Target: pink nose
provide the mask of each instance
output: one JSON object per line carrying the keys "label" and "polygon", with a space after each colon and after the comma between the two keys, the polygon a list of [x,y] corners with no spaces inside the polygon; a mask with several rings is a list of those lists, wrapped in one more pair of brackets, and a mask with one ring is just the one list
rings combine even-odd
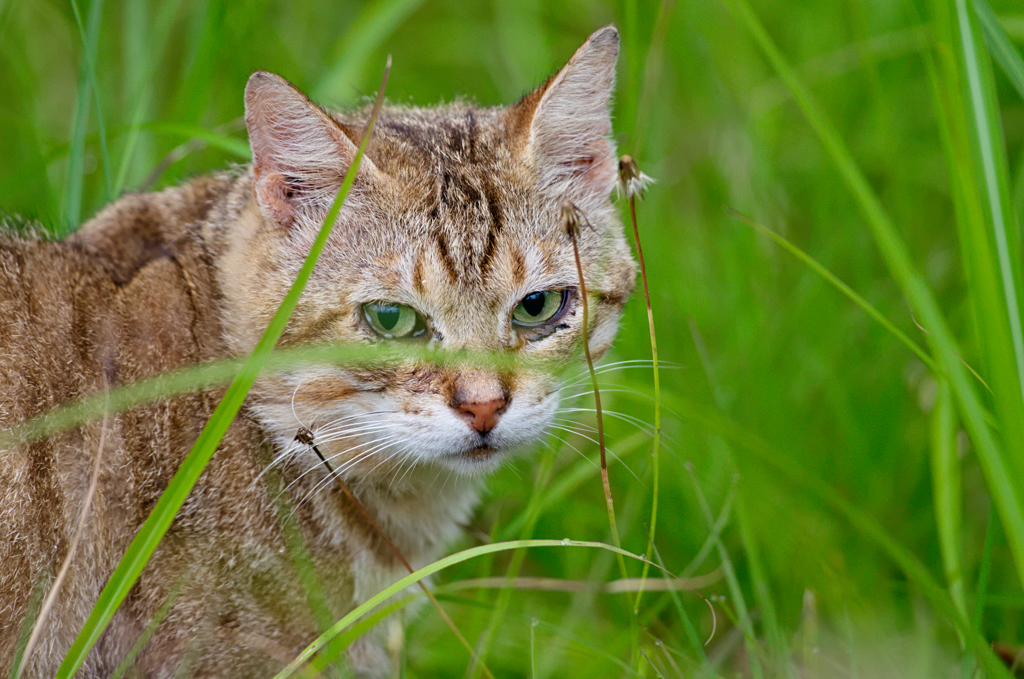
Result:
{"label": "pink nose", "polygon": [[499,398],[478,403],[463,403],[458,406],[458,412],[468,423],[470,427],[481,433],[486,433],[492,430],[497,424],[500,413],[505,407],[507,403],[506,398],[500,397]]}

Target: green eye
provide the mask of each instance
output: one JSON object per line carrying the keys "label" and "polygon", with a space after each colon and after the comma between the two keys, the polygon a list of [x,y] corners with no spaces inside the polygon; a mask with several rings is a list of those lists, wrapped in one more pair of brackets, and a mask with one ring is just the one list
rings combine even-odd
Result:
{"label": "green eye", "polygon": [[386,339],[401,339],[418,338],[424,336],[426,332],[426,324],[421,315],[409,306],[382,302],[374,302],[363,305],[363,311],[367,321],[375,332]]}
{"label": "green eye", "polygon": [[535,327],[543,324],[551,320],[562,310],[566,297],[566,291],[539,291],[531,293],[522,299],[513,311],[513,324],[522,327]]}

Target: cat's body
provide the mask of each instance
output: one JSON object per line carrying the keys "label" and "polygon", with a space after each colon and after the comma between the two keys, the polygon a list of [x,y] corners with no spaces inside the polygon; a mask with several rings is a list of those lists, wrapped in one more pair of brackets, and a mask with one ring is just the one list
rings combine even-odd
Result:
{"label": "cat's body", "polygon": [[[311,557],[331,621],[406,573],[405,569],[334,484],[299,430],[303,428],[414,568],[438,558],[476,505],[479,476],[540,438],[558,403],[558,380],[552,369],[579,355],[581,308],[571,242],[559,225],[561,202],[571,200],[591,226],[578,235],[592,309],[591,350],[606,352],[633,281],[634,267],[608,196],[616,171],[607,112],[618,40],[611,28],[596,32],[560,73],[512,108],[485,110],[461,104],[427,109],[384,109],[355,184],[280,344],[347,341],[371,345],[401,334],[451,350],[480,349],[530,359],[511,368],[464,367],[410,361],[396,366],[296,368],[260,381],[127,600],[90,656],[80,676],[109,676],[173,593],[170,611],[134,665],[143,676],[167,676],[185,667],[195,676],[264,676],[291,659],[317,635],[318,623],[281,525],[296,526]],[[255,74],[246,90],[246,110],[254,163],[234,173],[199,179],[181,187],[120,199],[63,243],[0,236],[0,428],[9,427],[64,403],[165,371],[251,351],[290,286],[351,161],[367,112],[329,117],[276,75]],[[34,587],[51,581],[71,544],[98,450],[100,478],[81,542],[25,676],[52,675],[127,545],[156,502],[219,400],[214,390],[136,408],[0,454],[0,668],[7,672]],[[383,671],[384,653],[369,642],[348,653],[353,667],[369,675]]]}

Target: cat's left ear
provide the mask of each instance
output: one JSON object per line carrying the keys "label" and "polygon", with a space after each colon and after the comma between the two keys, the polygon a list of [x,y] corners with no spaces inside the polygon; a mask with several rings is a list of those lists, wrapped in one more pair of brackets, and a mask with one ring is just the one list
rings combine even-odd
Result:
{"label": "cat's left ear", "polygon": [[[317,224],[324,219],[357,152],[357,146],[331,117],[288,81],[274,74],[260,71],[253,74],[247,84],[245,94],[245,114],[253,160],[255,178],[254,189],[259,206],[265,214],[287,230],[301,222]],[[360,175],[373,172],[373,163],[365,156],[360,163]]]}
{"label": "cat's left ear", "polygon": [[592,34],[576,52],[564,67],[539,88],[525,97],[511,109],[511,125],[521,136],[539,174],[542,185],[561,195],[570,196],[582,193],[606,197],[615,185],[617,166],[614,144],[611,139],[610,103],[615,81],[615,66],[619,50],[619,36],[615,26],[606,26]]}

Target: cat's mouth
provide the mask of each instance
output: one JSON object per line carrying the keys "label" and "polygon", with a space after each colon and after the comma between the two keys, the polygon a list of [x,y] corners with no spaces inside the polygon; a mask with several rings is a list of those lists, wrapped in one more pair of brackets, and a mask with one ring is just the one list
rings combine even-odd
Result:
{"label": "cat's mouth", "polygon": [[497,452],[497,449],[488,445],[482,445],[466,451],[465,456],[476,460],[484,460],[490,457]]}

